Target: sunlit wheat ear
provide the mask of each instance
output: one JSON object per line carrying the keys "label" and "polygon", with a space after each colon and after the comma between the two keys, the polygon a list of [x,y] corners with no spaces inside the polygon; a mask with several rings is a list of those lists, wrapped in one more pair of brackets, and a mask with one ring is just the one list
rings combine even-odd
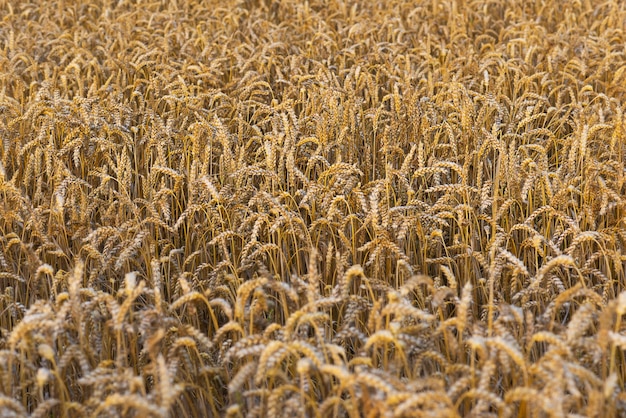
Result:
{"label": "sunlit wheat ear", "polygon": [[572,257],[565,255],[561,255],[552,259],[541,267],[536,276],[532,281],[531,287],[535,288],[541,285],[545,276],[547,272],[558,266],[576,267],[574,259]]}
{"label": "sunlit wheat ear", "polygon": [[341,280],[339,290],[339,294],[345,297],[351,290],[355,282],[355,280],[364,277],[363,267],[356,265],[349,268],[345,273]]}
{"label": "sunlit wheat ear", "polygon": [[470,309],[472,301],[472,296],[473,288],[472,283],[468,281],[464,286],[462,290],[461,299],[458,305],[457,318],[457,328],[459,333],[459,337],[462,338],[463,333],[468,325],[468,320],[471,316],[470,315]]}

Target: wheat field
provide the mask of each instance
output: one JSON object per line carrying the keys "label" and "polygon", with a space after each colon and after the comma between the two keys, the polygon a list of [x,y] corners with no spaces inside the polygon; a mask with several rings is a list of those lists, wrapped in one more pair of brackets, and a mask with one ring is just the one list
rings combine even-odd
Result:
{"label": "wheat field", "polygon": [[615,0],[388,0],[229,0],[78,0],[34,1],[0,0],[0,416],[13,417],[613,417],[626,416],[626,169],[626,2]]}

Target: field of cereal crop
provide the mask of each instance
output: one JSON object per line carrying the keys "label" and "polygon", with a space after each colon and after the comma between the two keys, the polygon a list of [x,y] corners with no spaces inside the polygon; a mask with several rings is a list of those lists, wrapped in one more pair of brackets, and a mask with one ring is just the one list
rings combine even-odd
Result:
{"label": "field of cereal crop", "polygon": [[626,2],[581,0],[309,0],[200,1],[82,0],[32,1],[0,0],[0,415],[4,417],[220,417],[617,417],[626,415],[626,116]]}

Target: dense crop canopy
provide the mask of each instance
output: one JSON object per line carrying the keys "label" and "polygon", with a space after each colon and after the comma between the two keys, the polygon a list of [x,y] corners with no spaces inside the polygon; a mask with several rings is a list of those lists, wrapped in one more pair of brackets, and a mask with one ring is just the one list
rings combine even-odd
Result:
{"label": "dense crop canopy", "polygon": [[0,416],[7,416],[454,417],[625,416],[626,331],[626,170],[626,1],[545,0],[389,0],[270,0],[220,1],[60,0],[44,2],[0,1]]}

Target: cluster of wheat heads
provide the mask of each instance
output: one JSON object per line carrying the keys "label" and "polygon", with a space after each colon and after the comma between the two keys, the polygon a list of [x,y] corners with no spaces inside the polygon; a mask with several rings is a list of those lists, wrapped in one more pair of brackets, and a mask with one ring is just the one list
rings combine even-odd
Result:
{"label": "cluster of wheat heads", "polygon": [[83,1],[29,2],[1,0],[0,15],[0,416],[196,416],[399,417],[440,416],[509,417],[620,416],[626,413],[625,192],[626,4],[617,0],[603,2],[558,0],[298,1]]}

